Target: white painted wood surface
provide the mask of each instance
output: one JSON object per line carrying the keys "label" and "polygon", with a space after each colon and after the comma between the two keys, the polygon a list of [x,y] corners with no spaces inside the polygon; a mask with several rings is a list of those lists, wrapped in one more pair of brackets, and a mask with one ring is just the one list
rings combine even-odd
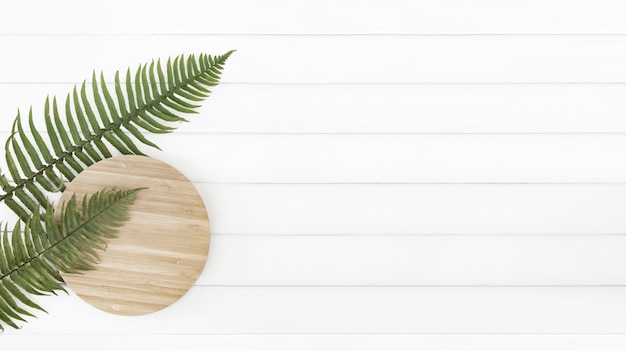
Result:
{"label": "white painted wood surface", "polygon": [[[220,54],[234,48],[239,52],[230,59],[222,80],[226,83],[274,83],[289,84],[334,83],[393,83],[398,84],[417,83],[619,83],[626,80],[626,37],[622,35],[430,35],[167,35],[106,35],[90,36],[75,34],[50,36],[32,35],[2,36],[0,42],[4,50],[21,54],[4,57],[0,68],[1,82],[81,82],[85,78],[90,78],[94,67],[113,73],[117,70],[121,70],[150,58],[174,56],[180,53],[196,53],[208,50]],[[46,66],[41,65],[40,54],[49,52],[71,53],[71,60],[64,55],[46,55]],[[16,70],[17,66],[29,67],[28,71]],[[112,51],[124,52],[124,55],[111,55]]]}
{"label": "white painted wood surface", "polygon": [[196,286],[180,302],[159,313],[134,319],[104,314],[88,306],[74,295],[42,298],[50,313],[0,337],[1,348],[55,346],[79,350],[89,341],[98,350],[129,348],[207,350],[417,350],[623,350],[626,345],[626,215],[626,81],[626,3],[617,0],[445,1],[250,1],[113,1],[90,3],[72,0],[3,3],[0,19],[0,137],[5,138],[18,106],[23,112],[31,105],[39,115],[47,93],[62,96],[97,69],[109,74],[155,57],[205,51],[217,54],[237,48],[227,66],[222,81],[197,117],[174,134],[155,138],[165,151],[149,153],[173,165],[193,180],[208,207],[214,237],[207,265]]}
{"label": "white painted wood surface", "polygon": [[367,287],[325,286],[196,286],[174,305],[158,313],[142,316],[126,317],[98,312],[73,294],[44,298],[52,317],[31,321],[23,334],[66,333],[68,329],[77,334],[120,334],[127,335],[152,333],[158,335],[173,334],[177,335],[296,334],[538,334],[619,334],[625,325],[626,302],[623,298],[626,287],[487,287],[481,286],[465,287],[435,286],[423,287],[371,286]]}

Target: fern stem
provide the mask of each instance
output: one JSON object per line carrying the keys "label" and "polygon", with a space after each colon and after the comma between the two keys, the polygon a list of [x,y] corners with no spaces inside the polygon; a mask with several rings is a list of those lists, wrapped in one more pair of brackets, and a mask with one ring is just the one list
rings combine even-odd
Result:
{"label": "fern stem", "polygon": [[133,191],[129,192],[124,196],[110,203],[96,212],[90,217],[83,218],[83,220],[80,225],[63,235],[62,238],[54,242],[42,251],[30,257],[19,265],[6,273],[0,276],[0,281],[5,279],[24,267],[39,259],[45,259],[44,255],[51,251],[53,249],[67,240],[105,212],[116,205],[119,202],[125,200],[130,197],[134,197],[137,191],[142,189],[136,189]]}
{"label": "fern stem", "polygon": [[[6,192],[0,196],[0,202],[11,196],[17,191],[23,188],[28,184],[35,181],[36,178],[57,165],[65,161],[65,159],[73,155],[78,151],[97,140],[102,139],[105,133],[119,130],[123,126],[129,123],[135,118],[139,118],[140,114],[146,112],[152,108],[161,104],[168,99],[174,98],[177,92],[188,86],[190,82],[196,81],[214,66],[209,66],[202,70],[198,71],[195,75],[189,76],[179,84],[173,86],[169,89],[157,96],[140,108],[135,108],[130,112],[118,121],[112,122],[107,126],[99,130],[99,133],[91,135],[89,138],[83,140],[68,150],[59,155],[46,165],[24,179],[18,182],[12,187],[5,189]],[[230,53],[224,56],[228,57]]]}

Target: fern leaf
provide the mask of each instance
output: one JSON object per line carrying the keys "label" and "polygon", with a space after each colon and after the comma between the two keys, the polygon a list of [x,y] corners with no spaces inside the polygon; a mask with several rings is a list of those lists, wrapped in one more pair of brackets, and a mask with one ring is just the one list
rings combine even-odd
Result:
{"label": "fern leaf", "polygon": [[21,221],[17,223],[10,233],[6,227],[1,234],[0,245],[0,331],[6,327],[19,328],[19,323],[25,321],[25,317],[33,317],[34,310],[46,311],[37,304],[30,295],[44,295],[53,294],[57,291],[64,291],[61,277],[57,271],[74,273],[90,269],[98,262],[97,251],[106,248],[106,239],[115,236],[118,227],[128,219],[128,208],[134,201],[139,189],[118,191],[104,190],[84,199],[80,211],[74,196],[63,206],[59,223],[55,221],[53,206],[49,204],[40,218],[39,210],[34,213],[32,220],[25,223],[23,232]]}
{"label": "fern leaf", "polygon": [[122,154],[143,154],[138,144],[159,148],[144,133],[168,133],[174,130],[179,122],[186,121],[183,115],[196,113],[200,102],[207,98],[211,91],[209,87],[217,85],[224,65],[232,51],[223,55],[213,56],[205,54],[176,57],[168,60],[164,68],[159,61],[139,65],[134,74],[127,70],[125,84],[123,88],[117,71],[114,80],[114,88],[111,92],[102,73],[98,77],[94,71],[91,80],[91,95],[87,91],[86,82],[74,88],[67,96],[61,110],[56,98],[46,99],[44,107],[44,117],[48,140],[34,127],[31,110],[27,124],[23,123],[18,112],[13,128],[13,132],[6,144],[6,161],[12,185],[4,174],[0,174],[1,187],[0,202],[4,201],[25,221],[36,211],[47,206],[46,192],[63,191],[62,176],[70,181],[86,167],[110,156],[116,151]]}

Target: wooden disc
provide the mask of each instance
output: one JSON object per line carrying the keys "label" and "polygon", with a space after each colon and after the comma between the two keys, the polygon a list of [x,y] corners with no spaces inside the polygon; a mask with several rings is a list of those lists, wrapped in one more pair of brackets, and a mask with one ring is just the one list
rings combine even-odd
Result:
{"label": "wooden disc", "polygon": [[133,205],[129,208],[130,218],[119,230],[118,238],[110,239],[106,251],[100,253],[101,261],[93,271],[88,271],[83,274],[63,274],[63,278],[70,288],[88,303],[104,311],[121,315],[141,315],[161,310],[176,301],[190,289],[203,269],[209,249],[210,231],[208,216],[201,197],[187,178],[175,169],[160,161],[145,156],[119,156],[100,161],[80,173],[70,184],[63,194],[56,208],[58,213],[62,203],[70,199],[75,193],[80,205],[83,195],[98,192],[105,188],[128,189],[144,187],[149,188],[139,192]]}

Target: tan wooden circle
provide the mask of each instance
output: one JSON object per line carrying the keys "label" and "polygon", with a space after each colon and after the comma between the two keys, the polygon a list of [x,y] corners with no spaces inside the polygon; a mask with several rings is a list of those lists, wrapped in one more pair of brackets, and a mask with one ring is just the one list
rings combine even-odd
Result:
{"label": "tan wooden circle", "polygon": [[210,239],[210,229],[208,216],[201,197],[188,179],[175,169],[163,162],[145,156],[119,156],[100,161],[80,173],[69,185],[58,204],[57,209],[75,193],[78,201],[86,194],[91,194],[106,188],[129,189],[143,187],[149,187],[140,192],[130,210],[130,219],[119,229],[118,238],[109,240],[107,250],[100,253],[101,261],[93,271],[88,271],[83,274],[63,274],[63,278],[70,288],[88,303],[104,311],[121,315],[142,315],[160,310],[172,304],[190,289],[200,274],[206,261]]}

